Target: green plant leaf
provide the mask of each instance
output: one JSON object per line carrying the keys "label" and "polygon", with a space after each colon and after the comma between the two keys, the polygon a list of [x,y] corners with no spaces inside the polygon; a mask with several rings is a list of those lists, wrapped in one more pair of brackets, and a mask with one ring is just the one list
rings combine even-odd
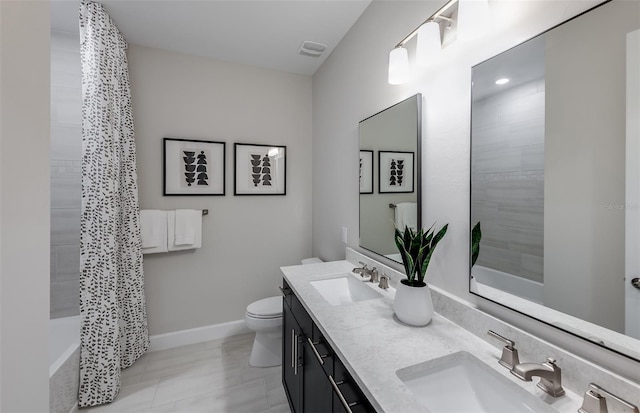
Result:
{"label": "green plant leaf", "polygon": [[471,266],[475,265],[479,255],[480,249],[480,244],[482,235],[480,222],[478,222],[472,230],[471,239],[471,243],[472,261]]}

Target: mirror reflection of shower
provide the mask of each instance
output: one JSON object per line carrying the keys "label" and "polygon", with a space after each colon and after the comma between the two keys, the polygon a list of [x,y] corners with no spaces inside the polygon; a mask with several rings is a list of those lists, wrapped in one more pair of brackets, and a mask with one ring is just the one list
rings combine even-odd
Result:
{"label": "mirror reflection of shower", "polygon": [[[471,149],[471,225],[482,222],[482,238],[478,259],[471,270],[470,291],[474,293],[639,360],[640,318],[640,291],[631,282],[640,276],[640,127],[640,69],[639,58],[640,4],[636,2],[607,2],[536,37],[473,67]],[[615,21],[602,31],[594,32],[593,26]]]}

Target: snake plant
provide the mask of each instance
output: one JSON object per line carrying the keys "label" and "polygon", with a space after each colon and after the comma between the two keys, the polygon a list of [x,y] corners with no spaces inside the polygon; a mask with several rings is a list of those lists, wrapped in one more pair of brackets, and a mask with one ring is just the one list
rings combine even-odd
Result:
{"label": "snake plant", "polygon": [[426,285],[424,281],[430,260],[437,245],[444,237],[448,228],[448,224],[446,224],[435,234],[434,225],[425,232],[422,228],[417,232],[407,226],[403,232],[395,228],[395,243],[401,256],[407,278],[407,280],[402,280],[403,284],[411,286],[420,287]]}
{"label": "snake plant", "polygon": [[471,247],[472,257],[471,268],[475,264],[478,258],[479,254],[480,247],[480,243],[482,235],[480,222],[478,222],[472,230],[471,237]]}

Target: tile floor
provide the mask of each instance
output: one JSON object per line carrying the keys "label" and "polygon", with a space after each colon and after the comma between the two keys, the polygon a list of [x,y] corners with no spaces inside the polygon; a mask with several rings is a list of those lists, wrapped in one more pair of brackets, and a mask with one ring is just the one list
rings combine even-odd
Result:
{"label": "tile floor", "polygon": [[122,386],[118,396],[112,403],[96,407],[79,409],[79,413],[109,412],[130,413],[136,412],[151,413],[290,413],[289,407],[281,382],[281,367],[261,368],[253,368],[248,365],[254,334],[251,333],[228,338],[144,354],[133,366],[122,371]]}

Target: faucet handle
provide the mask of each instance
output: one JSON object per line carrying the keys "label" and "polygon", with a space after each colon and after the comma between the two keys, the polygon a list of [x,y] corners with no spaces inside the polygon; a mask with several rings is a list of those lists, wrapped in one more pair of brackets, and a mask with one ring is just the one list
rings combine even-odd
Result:
{"label": "faucet handle", "polygon": [[359,265],[360,263],[363,267],[361,268],[366,269],[368,268],[367,264],[361,261],[359,261]]}
{"label": "faucet handle", "polygon": [[370,282],[374,283],[379,281],[379,273],[376,267],[373,267],[371,270],[371,275]]}
{"label": "faucet handle", "polygon": [[520,363],[517,349],[515,347],[515,342],[502,336],[491,330],[489,330],[487,334],[492,337],[496,338],[505,344],[503,348],[502,354],[500,359],[499,364],[511,370],[512,370],[514,366]]}
{"label": "faucet handle", "polygon": [[610,398],[625,406],[634,413],[639,413],[638,407],[611,393],[594,383],[590,383],[588,389],[585,393],[582,406],[578,410],[579,413],[608,413],[606,398]]}
{"label": "faucet handle", "polygon": [[386,273],[382,273],[384,274],[380,275],[378,288],[385,289],[385,290],[389,288],[389,283],[388,285],[389,277]]}

